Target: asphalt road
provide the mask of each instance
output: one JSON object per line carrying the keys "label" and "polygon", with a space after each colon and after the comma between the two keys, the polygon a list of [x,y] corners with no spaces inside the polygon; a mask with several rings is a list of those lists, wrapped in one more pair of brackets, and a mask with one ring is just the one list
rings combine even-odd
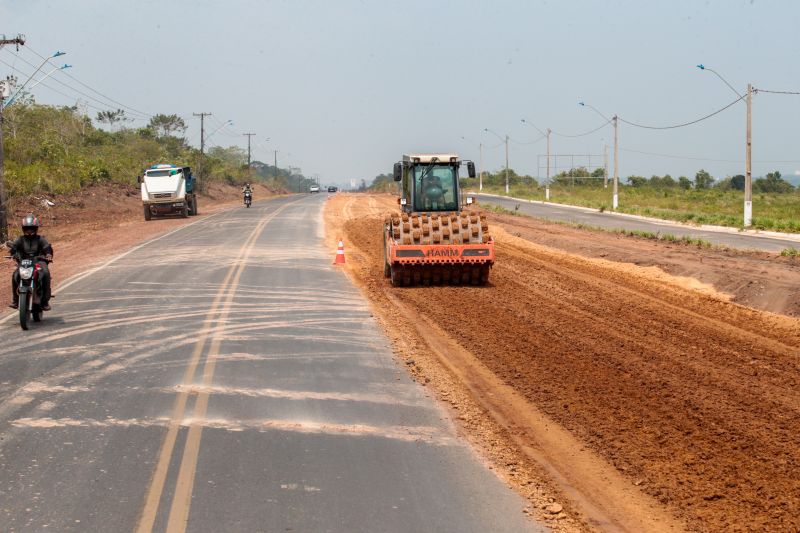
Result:
{"label": "asphalt road", "polygon": [[705,229],[672,223],[644,220],[623,216],[608,212],[602,213],[595,209],[567,207],[557,204],[533,203],[487,195],[477,194],[479,202],[487,204],[494,204],[513,211],[518,204],[520,213],[550,220],[573,223],[580,223],[608,229],[619,229],[657,232],[674,235],[678,237],[687,236],[703,239],[713,244],[741,249],[779,252],[790,247],[800,248],[800,240],[785,239],[764,235],[757,235],[746,233],[710,231]]}
{"label": "asphalt road", "polygon": [[202,532],[259,531],[541,531],[522,512],[525,502],[505,486],[456,435],[442,408],[394,362],[388,340],[378,328],[364,300],[343,273],[331,266],[333,251],[322,247],[322,194],[269,200],[201,219],[165,237],[146,244],[59,292],[44,322],[23,333],[15,319],[3,321],[0,354],[0,531],[193,531]]}

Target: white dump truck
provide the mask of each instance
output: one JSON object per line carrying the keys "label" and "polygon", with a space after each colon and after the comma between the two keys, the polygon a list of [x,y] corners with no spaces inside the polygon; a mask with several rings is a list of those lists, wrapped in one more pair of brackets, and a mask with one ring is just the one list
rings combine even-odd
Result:
{"label": "white dump truck", "polygon": [[177,215],[184,217],[198,214],[197,201],[195,190],[195,180],[189,167],[184,167],[168,164],[157,164],[146,170],[138,179],[141,189],[145,220],[149,221],[155,215]]}

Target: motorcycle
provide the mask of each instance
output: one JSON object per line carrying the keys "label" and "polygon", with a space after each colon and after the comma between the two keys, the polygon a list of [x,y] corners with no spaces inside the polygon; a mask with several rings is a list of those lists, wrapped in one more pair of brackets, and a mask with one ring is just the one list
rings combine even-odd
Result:
{"label": "motorcycle", "polygon": [[252,207],[251,206],[252,200],[252,193],[248,191],[244,191],[244,205],[248,208]]}
{"label": "motorcycle", "polygon": [[19,303],[18,308],[20,325],[23,330],[27,330],[29,318],[38,323],[42,320],[44,311],[41,306],[41,302],[44,295],[42,286],[39,282],[39,273],[42,267],[40,261],[45,261],[45,257],[37,257],[33,259],[23,259],[19,261],[17,269],[19,279],[19,283],[16,290],[19,295]]}

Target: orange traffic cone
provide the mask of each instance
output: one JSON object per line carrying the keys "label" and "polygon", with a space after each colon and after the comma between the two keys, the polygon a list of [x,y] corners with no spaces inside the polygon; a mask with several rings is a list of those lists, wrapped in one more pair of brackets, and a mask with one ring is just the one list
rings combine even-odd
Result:
{"label": "orange traffic cone", "polygon": [[335,259],[333,263],[334,265],[339,264],[345,264],[345,260],[344,245],[341,239],[338,242],[338,248],[336,254]]}

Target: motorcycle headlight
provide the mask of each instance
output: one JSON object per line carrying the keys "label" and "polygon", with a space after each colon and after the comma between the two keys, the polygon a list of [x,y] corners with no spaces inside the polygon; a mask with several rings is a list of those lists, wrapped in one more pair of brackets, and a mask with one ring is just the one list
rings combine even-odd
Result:
{"label": "motorcycle headlight", "polygon": [[20,277],[25,280],[27,280],[31,278],[33,274],[34,268],[32,267],[21,267],[19,270]]}

